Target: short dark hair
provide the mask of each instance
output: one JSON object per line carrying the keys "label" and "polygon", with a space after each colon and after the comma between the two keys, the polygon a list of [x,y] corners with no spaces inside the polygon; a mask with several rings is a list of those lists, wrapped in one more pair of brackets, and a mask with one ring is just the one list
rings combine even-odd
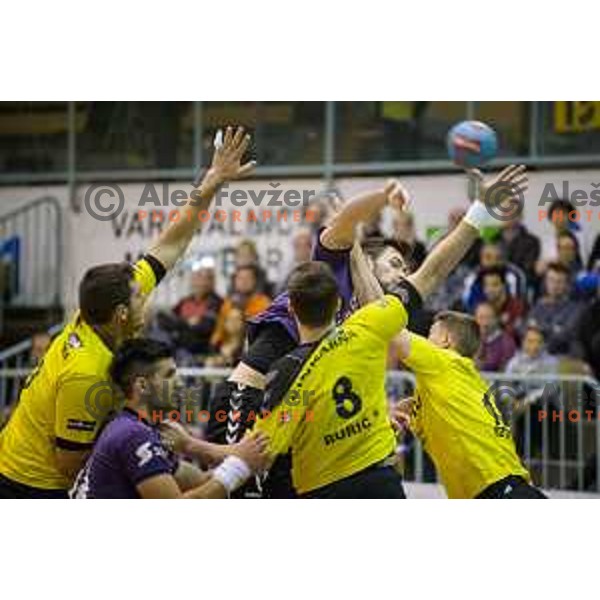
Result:
{"label": "short dark hair", "polygon": [[560,209],[565,211],[569,214],[575,210],[575,207],[568,200],[562,199],[557,199],[552,202],[549,208],[548,213],[548,220],[552,221],[553,214],[555,211]]}
{"label": "short dark hair", "polygon": [[493,266],[481,269],[479,273],[479,278],[483,283],[484,278],[491,275],[493,276],[497,276],[501,279],[503,283],[506,283],[506,267],[499,265]]}
{"label": "short dark hair", "polygon": [[541,325],[536,321],[532,319],[527,322],[524,333],[524,338],[528,332],[532,331],[536,332],[541,335],[542,339],[545,339],[545,334],[543,329]]}
{"label": "short dark hair", "polygon": [[130,284],[134,273],[132,265],[124,262],[120,263],[109,263],[96,266],[89,269],[82,278],[79,288],[79,305],[82,317],[88,324],[97,325],[105,324],[110,321],[117,306],[121,304],[129,306],[131,294]]}
{"label": "short dark hair", "polygon": [[318,327],[326,325],[331,322],[335,315],[338,305],[339,293],[335,276],[329,265],[319,261],[310,261],[298,265],[291,273],[288,284],[288,290],[291,306],[299,321],[304,325],[312,327]]}
{"label": "short dark hair", "polygon": [[110,375],[112,380],[122,391],[126,396],[130,394],[132,386],[136,377],[150,375],[156,370],[156,365],[160,360],[174,357],[174,353],[171,347],[165,343],[147,338],[137,338],[125,341],[116,352],[110,368]]}
{"label": "short dark hair", "polygon": [[479,350],[480,342],[480,333],[479,328],[473,316],[455,311],[443,311],[434,316],[434,322],[442,322],[449,332],[453,339],[453,347],[460,355],[470,358],[474,357]]}
{"label": "short dark hair", "polygon": [[388,246],[399,252],[407,263],[411,260],[412,254],[412,250],[409,244],[403,241],[392,238],[377,236],[371,236],[366,238],[362,244],[362,250],[374,259],[377,258]]}
{"label": "short dark hair", "polygon": [[547,271],[553,271],[564,275],[568,278],[570,276],[570,272],[569,270],[564,264],[554,261],[555,262],[550,262],[547,267]]}

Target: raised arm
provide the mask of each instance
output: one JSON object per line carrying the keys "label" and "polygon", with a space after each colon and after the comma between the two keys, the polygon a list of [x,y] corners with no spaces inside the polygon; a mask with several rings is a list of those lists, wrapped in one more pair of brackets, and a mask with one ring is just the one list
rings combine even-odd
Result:
{"label": "raised arm", "polygon": [[356,238],[356,229],[359,224],[371,222],[388,204],[396,206],[405,203],[408,197],[406,191],[398,181],[391,180],[383,188],[362,194],[352,199],[342,206],[341,210],[336,214],[321,235],[321,243],[327,248],[332,250],[352,248]]}
{"label": "raised arm", "polygon": [[250,141],[250,135],[245,133],[243,127],[238,127],[236,131],[228,126],[223,137],[219,131],[215,139],[215,150],[211,165],[201,182],[199,188],[193,191],[185,205],[181,207],[182,215],[177,221],[173,222],[163,231],[158,240],[149,250],[149,254],[155,257],[168,271],[185,252],[200,222],[198,218],[199,213],[208,209],[215,194],[220,186],[227,181],[243,178],[251,172],[255,165],[254,160],[242,165],[241,161]]}
{"label": "raised arm", "polygon": [[351,273],[354,292],[360,306],[362,306],[382,298],[384,294],[383,290],[379,282],[375,276],[371,267],[359,243],[355,242],[351,254]]}
{"label": "raised arm", "polygon": [[[467,213],[455,229],[451,232],[438,244],[434,247],[418,270],[407,278],[423,299],[437,289],[465,256],[473,244],[478,239],[481,229],[486,225],[493,225],[498,223],[491,214],[490,207],[498,207],[499,212],[509,210],[526,191],[528,183],[525,167],[512,165],[503,170],[500,174],[486,181],[481,178],[479,189],[479,199],[472,204]],[[480,172],[475,172],[476,177],[481,177]]]}

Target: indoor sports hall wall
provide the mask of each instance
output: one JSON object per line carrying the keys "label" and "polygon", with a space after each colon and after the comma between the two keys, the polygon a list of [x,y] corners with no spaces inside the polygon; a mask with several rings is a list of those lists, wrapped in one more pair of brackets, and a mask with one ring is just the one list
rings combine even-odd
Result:
{"label": "indoor sports hall wall", "polygon": [[[141,218],[138,211],[160,210],[166,220],[170,211],[177,211],[176,205],[157,206],[175,190],[191,191],[189,182],[169,183],[166,195],[161,182],[157,182],[149,193],[145,183],[130,183],[118,184],[123,200],[122,209],[114,219],[106,221],[95,220],[84,205],[88,191],[88,205],[97,189],[88,184],[78,186],[72,199],[66,186],[13,187],[0,189],[0,216],[41,197],[55,197],[63,208],[63,300],[67,307],[75,306],[77,282],[85,269],[96,263],[134,258],[151,244],[161,225],[149,217]],[[214,256],[219,274],[219,285],[223,286],[232,266],[234,248],[240,240],[249,237],[255,241],[270,277],[274,280],[280,279],[289,267],[291,260],[291,233],[303,223],[299,210],[289,207],[288,222],[273,216],[261,222],[260,211],[269,210],[275,213],[283,209],[266,206],[274,196],[265,192],[258,207],[253,204],[250,194],[258,201],[263,191],[280,190],[279,200],[283,199],[285,193],[318,194],[324,191],[325,183],[319,179],[290,180],[256,180],[237,183],[226,191],[231,195],[235,189],[246,194],[246,205],[235,207],[225,198],[222,205],[225,215],[219,223],[214,217],[204,225],[204,232],[197,237],[179,271],[174,273],[156,295],[156,304],[170,304],[187,290],[186,271],[192,261],[206,255]],[[448,212],[455,208],[468,205],[466,179],[460,175],[420,175],[401,177],[411,194],[418,232],[424,240],[432,231],[446,227]],[[569,196],[580,201],[595,191],[600,195],[600,172],[595,170],[532,172],[524,210],[524,219],[530,230],[542,238],[552,238],[551,224],[538,211],[547,209],[549,202],[539,204],[542,197],[549,198],[549,185],[553,185],[559,197]],[[600,229],[600,207],[588,200],[587,205],[580,207],[583,251],[587,253]],[[345,199],[383,184],[387,178],[346,178],[335,181],[337,190]],[[46,277],[48,273],[39,273],[40,266],[24,260],[21,269],[21,277],[24,282]],[[259,217],[259,222],[250,222],[248,213],[252,209]],[[26,235],[43,239],[42,232],[30,231]],[[52,227],[52,223],[37,223],[37,228]],[[112,200],[106,195],[102,203],[107,204]],[[233,210],[238,211],[237,222],[233,216]],[[100,184],[104,189],[115,184]],[[115,190],[114,203],[119,200]],[[568,182],[568,190],[564,189],[564,182]],[[389,225],[389,215],[385,222]]]}

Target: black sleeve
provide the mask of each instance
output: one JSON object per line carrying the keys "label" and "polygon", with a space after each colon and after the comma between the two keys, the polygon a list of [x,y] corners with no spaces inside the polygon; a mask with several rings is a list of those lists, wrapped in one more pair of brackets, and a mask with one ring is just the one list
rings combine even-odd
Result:
{"label": "black sleeve", "polygon": [[165,275],[167,271],[165,267],[157,258],[150,254],[146,254],[142,257],[149,264],[151,268],[154,273],[156,280],[156,285],[158,285]]}
{"label": "black sleeve", "polygon": [[386,293],[394,295],[401,301],[405,308],[409,317],[409,319],[422,309],[423,301],[419,293],[413,285],[406,279],[401,279],[386,290]]}
{"label": "black sleeve", "polygon": [[294,348],[296,344],[283,325],[276,323],[263,323],[256,337],[243,354],[240,360],[262,374],[266,375],[275,361],[284,356]]}

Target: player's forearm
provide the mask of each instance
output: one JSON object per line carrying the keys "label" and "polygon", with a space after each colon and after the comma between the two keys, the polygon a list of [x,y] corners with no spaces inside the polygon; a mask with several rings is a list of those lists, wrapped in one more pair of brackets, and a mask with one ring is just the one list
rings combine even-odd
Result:
{"label": "player's forearm", "polygon": [[353,245],[355,238],[357,225],[361,223],[367,223],[373,220],[383,209],[386,206],[387,200],[386,192],[382,189],[375,191],[365,193],[350,200],[334,218],[331,223],[323,233],[321,239],[322,244],[327,248],[332,249],[339,249],[348,248]]}
{"label": "player's forearm", "polygon": [[360,306],[363,306],[369,303],[377,300],[383,297],[384,293],[367,260],[359,244],[355,244],[351,253],[351,273],[354,292]]}
{"label": "player's forearm", "polygon": [[479,236],[479,230],[463,219],[455,229],[436,246],[432,250],[416,273],[412,274],[408,279],[424,299],[439,287],[465,256]]}
{"label": "player's forearm", "polygon": [[186,445],[183,453],[192,457],[198,459],[203,466],[214,466],[219,463],[232,453],[231,449],[226,446],[212,443],[195,438],[191,438]]}
{"label": "player's forearm", "polygon": [[168,271],[185,252],[193,237],[199,225],[200,221],[198,217],[201,212],[208,210],[213,198],[223,181],[219,175],[211,169],[206,174],[199,188],[194,190],[181,210],[178,220],[171,223],[160,236],[156,244],[148,251],[159,260]]}
{"label": "player's forearm", "polygon": [[223,485],[218,481],[214,479],[210,479],[209,481],[200,486],[186,492],[182,494],[182,498],[187,499],[223,499],[228,497],[227,491]]}

